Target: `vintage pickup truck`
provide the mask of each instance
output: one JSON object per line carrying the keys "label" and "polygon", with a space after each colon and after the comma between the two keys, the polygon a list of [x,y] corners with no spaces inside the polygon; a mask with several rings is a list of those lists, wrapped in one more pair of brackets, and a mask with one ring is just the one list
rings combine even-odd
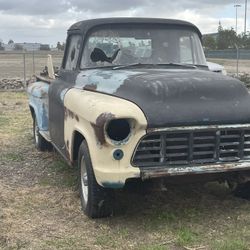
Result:
{"label": "vintage pickup truck", "polygon": [[50,59],[47,76],[39,76],[28,85],[29,105],[33,119],[34,141],[38,150],[49,150],[53,146],[69,164],[78,168],[79,186],[82,208],[86,215],[92,218],[108,216],[112,214],[113,194],[114,189],[123,188],[126,183],[133,179],[144,180],[148,179],[174,181],[182,183],[189,179],[196,180],[222,180],[230,182],[244,183],[249,181],[250,173],[250,97],[247,89],[240,81],[208,70],[201,43],[201,34],[198,28],[190,23],[176,20],[141,18],[111,18],[81,21],[69,27],[65,52],[60,70],[55,77]]}

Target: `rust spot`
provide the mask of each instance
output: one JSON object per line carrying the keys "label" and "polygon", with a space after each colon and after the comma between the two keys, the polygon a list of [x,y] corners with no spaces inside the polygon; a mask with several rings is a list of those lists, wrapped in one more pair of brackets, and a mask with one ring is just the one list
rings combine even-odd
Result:
{"label": "rust spot", "polygon": [[41,90],[41,96],[42,98],[46,98],[47,94],[48,93],[43,90]]}
{"label": "rust spot", "polygon": [[66,120],[68,118],[68,114],[67,109],[68,108],[64,107],[64,119]]}
{"label": "rust spot", "polygon": [[74,119],[76,119],[79,123],[79,119],[78,115],[74,114],[75,113],[65,107],[64,110],[64,116],[65,120],[69,118]]}
{"label": "rust spot", "polygon": [[112,120],[115,116],[111,113],[102,113],[97,117],[96,122],[95,124],[91,123],[91,124],[93,128],[98,141],[102,146],[105,142],[104,127],[106,123],[106,122]]}
{"label": "rust spot", "polygon": [[94,91],[97,89],[97,85],[95,84],[88,84],[86,85],[85,85],[83,89],[85,90],[89,90]]}
{"label": "rust spot", "polygon": [[72,111],[68,110],[69,116],[71,119],[74,119],[74,113]]}

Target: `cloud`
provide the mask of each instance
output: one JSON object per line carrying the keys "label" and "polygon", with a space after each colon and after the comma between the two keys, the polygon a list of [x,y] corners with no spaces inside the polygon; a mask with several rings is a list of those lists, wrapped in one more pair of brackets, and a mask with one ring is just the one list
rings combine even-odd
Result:
{"label": "cloud", "polygon": [[182,0],[174,1],[158,0],[157,2],[153,0],[125,0],[127,1],[119,0],[61,0],[45,1],[43,2],[39,0],[11,0],[7,1],[5,0],[0,0],[0,11],[7,13],[15,14],[40,15],[56,14],[69,11],[72,9],[77,12],[90,12],[94,14],[103,13],[109,13],[119,11],[126,11],[131,10],[137,8],[146,9],[150,9],[155,11],[164,9],[167,13],[174,12],[181,10],[190,9],[195,10],[214,9],[231,4],[232,5],[234,4],[227,1],[229,0],[203,0],[202,2],[198,0]]}
{"label": "cloud", "polygon": [[[190,21],[197,25],[203,33],[216,32],[220,20],[225,28],[235,27],[235,10],[233,6],[235,1],[221,0],[205,0],[201,1],[197,0],[180,0],[176,1],[164,0],[106,0],[55,0],[51,1],[25,0],[0,0],[0,36],[5,41],[10,38],[14,38],[19,41],[31,41],[38,42],[42,39],[44,41],[55,44],[58,40],[63,41],[66,35],[66,31],[70,25],[77,21],[92,18],[121,16],[150,17],[175,18]],[[239,17],[238,22],[239,31],[243,30],[244,5],[239,10]],[[244,0],[240,0],[239,3],[244,4]]]}

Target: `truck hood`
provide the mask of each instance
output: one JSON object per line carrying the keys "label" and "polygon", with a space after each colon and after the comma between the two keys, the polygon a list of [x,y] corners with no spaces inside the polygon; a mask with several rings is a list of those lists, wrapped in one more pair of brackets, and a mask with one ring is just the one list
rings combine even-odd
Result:
{"label": "truck hood", "polygon": [[250,96],[245,86],[238,80],[215,73],[204,70],[194,69],[133,69],[129,70],[121,69],[117,70],[107,69],[95,69],[93,70],[86,70],[79,73],[76,80],[76,87],[87,90],[108,94],[131,101],[139,106],[146,116],[148,123],[148,128],[155,128],[171,126],[202,125],[250,123]]}

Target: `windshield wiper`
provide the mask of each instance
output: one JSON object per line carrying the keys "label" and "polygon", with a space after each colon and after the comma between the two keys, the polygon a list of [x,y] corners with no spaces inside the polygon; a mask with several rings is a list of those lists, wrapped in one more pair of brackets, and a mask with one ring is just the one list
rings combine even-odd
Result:
{"label": "windshield wiper", "polygon": [[126,68],[135,67],[144,67],[142,66],[151,67],[159,67],[157,66],[163,67],[165,66],[182,67],[196,69],[197,67],[196,65],[190,64],[173,63],[169,63],[155,64],[150,64],[136,63],[132,63],[134,64],[119,65],[112,68],[114,70]]}
{"label": "windshield wiper", "polygon": [[191,64],[177,63],[165,63],[161,64],[157,64],[155,65],[164,66],[171,66],[176,67],[174,66],[180,67],[191,68],[195,69],[198,67],[195,65]]}
{"label": "windshield wiper", "polygon": [[149,64],[135,63],[131,63],[133,64],[119,65],[115,66],[114,65],[113,70],[127,68],[131,67],[135,67],[140,66],[138,67],[143,66],[147,66],[152,65],[154,64]]}

